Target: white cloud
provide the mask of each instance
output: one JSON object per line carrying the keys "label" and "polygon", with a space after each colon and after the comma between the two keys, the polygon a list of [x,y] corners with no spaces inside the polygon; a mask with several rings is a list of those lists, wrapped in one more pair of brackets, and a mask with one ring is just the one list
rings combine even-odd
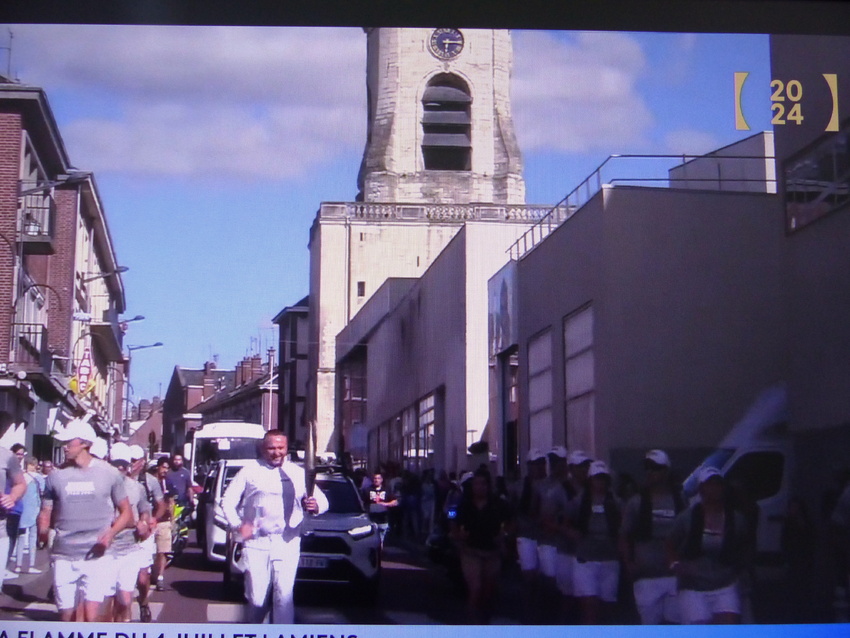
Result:
{"label": "white cloud", "polygon": [[111,26],[48,26],[15,26],[15,65],[23,82],[44,86],[50,92],[61,91],[81,106],[62,132],[74,164],[103,173],[115,171],[154,175],[208,176],[212,173],[255,179],[298,177],[341,154],[361,147],[365,138],[365,36],[360,29],[325,29]]}
{"label": "white cloud", "polygon": [[582,152],[595,149],[621,151],[645,143],[647,133],[653,124],[651,112],[636,88],[645,71],[646,58],[638,42],[627,34],[591,32],[557,36],[551,33],[514,31],[515,59],[513,93],[514,116],[520,145],[524,151],[546,150],[566,152]]}
{"label": "white cloud", "polygon": [[715,136],[710,133],[693,129],[679,129],[666,133],[664,140],[667,153],[695,155],[703,154],[715,150],[721,146],[720,142]]}

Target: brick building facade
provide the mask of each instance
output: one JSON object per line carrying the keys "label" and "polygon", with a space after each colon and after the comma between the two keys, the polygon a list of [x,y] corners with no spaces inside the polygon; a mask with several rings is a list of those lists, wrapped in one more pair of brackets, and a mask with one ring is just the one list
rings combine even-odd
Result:
{"label": "brick building facade", "polygon": [[4,445],[21,442],[41,457],[53,456],[52,433],[74,416],[89,413],[92,422],[106,437],[120,420],[124,372],[119,315],[125,311],[124,289],[102,203],[93,174],[73,169],[43,89],[0,79],[0,296],[0,431]]}

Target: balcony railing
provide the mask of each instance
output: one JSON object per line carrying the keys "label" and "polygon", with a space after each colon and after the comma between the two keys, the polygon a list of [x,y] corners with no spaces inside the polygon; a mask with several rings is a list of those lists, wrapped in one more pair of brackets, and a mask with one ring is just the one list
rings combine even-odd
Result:
{"label": "balcony railing", "polygon": [[[29,252],[39,254],[52,254],[55,219],[55,201],[49,189],[19,196],[20,237],[25,249]],[[36,182],[20,181],[20,192],[25,193],[39,186]]]}
{"label": "balcony railing", "polygon": [[319,212],[320,219],[354,219],[375,221],[416,222],[451,222],[462,223],[468,221],[514,221],[520,223],[528,223],[542,219],[551,209],[547,206],[487,204],[432,204],[344,202],[342,203],[323,203]]}
{"label": "balcony railing", "polygon": [[[732,192],[751,192],[776,193],[775,157],[765,155],[648,155],[624,154],[610,156],[512,245],[508,250],[511,259],[516,260],[524,256],[606,186],[622,186],[627,185]],[[613,168],[617,172],[612,176]]]}
{"label": "balcony railing", "polygon": [[46,326],[40,324],[14,323],[12,327],[12,342],[11,347],[13,363],[25,370],[40,369],[44,371],[49,371],[52,363],[52,355],[48,348],[48,339]]}

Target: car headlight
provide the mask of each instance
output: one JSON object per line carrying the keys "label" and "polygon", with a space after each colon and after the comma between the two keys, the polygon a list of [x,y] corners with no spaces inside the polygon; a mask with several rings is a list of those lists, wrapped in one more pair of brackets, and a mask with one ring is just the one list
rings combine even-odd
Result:
{"label": "car headlight", "polygon": [[353,528],[348,530],[348,534],[354,539],[358,539],[366,537],[374,533],[375,527],[371,524]]}

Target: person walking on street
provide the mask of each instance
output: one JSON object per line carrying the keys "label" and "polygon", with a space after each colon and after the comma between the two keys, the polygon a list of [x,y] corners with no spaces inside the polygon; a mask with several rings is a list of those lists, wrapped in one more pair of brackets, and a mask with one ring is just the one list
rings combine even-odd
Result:
{"label": "person walking on street", "polygon": [[516,551],[522,578],[522,588],[524,620],[528,623],[535,624],[541,620],[540,564],[538,554],[539,524],[538,511],[540,500],[540,487],[546,476],[546,454],[539,449],[532,449],[527,453],[526,462],[527,471],[523,481],[516,508],[516,527],[517,531]]}
{"label": "person walking on street", "polygon": [[610,609],[617,600],[619,576],[618,536],[621,523],[621,507],[611,488],[611,473],[605,461],[595,460],[589,465],[587,485],[579,498],[575,499],[571,519],[575,521],[575,529],[569,531],[577,541],[573,577],[574,595],[580,599],[581,623],[587,625],[604,623],[607,619],[604,612]]}
{"label": "person walking on street", "polygon": [[[16,554],[17,543],[20,530],[20,521],[23,505],[22,496],[9,511],[5,522],[7,527],[7,533],[10,543],[7,554],[4,558],[8,560],[13,558]],[[16,443],[10,448],[21,471],[25,473],[25,459],[27,455],[27,448],[20,443]],[[4,562],[4,570],[6,563]]]}
{"label": "person walking on street", "polygon": [[171,485],[176,493],[176,503],[190,510],[191,510],[193,501],[193,480],[189,471],[184,465],[184,459],[181,454],[177,453],[172,455],[170,462],[171,466],[167,474],[166,479]]}
{"label": "person walking on street", "polygon": [[[39,540],[47,542],[49,528],[55,527],[56,535],[51,551],[55,597],[62,621],[98,621],[100,606],[115,581],[116,569],[114,555],[109,549],[117,533],[132,523],[132,514],[122,475],[106,462],[95,462],[89,450],[97,437],[91,425],[80,419],[74,419],[55,438],[63,443],[67,466],[48,475],[41,510],[37,520]],[[83,600],[83,617],[74,617],[78,592]]]}
{"label": "person walking on street", "polygon": [[[19,573],[41,573],[35,566],[37,546],[37,532],[36,521],[41,505],[41,496],[45,479],[36,472],[38,462],[35,457],[30,456],[25,459],[24,465],[26,469],[24,475],[27,486],[25,493],[21,500],[22,507],[15,553],[15,565],[14,572]],[[26,549],[29,566],[24,569],[24,555]]]}
{"label": "person walking on street", "polygon": [[399,506],[398,497],[385,486],[383,474],[379,471],[373,474],[372,479],[372,484],[366,495],[369,505],[370,517],[377,524],[379,532],[382,548],[389,528],[389,509]]}
{"label": "person walking on street", "polygon": [[155,554],[151,577],[157,591],[164,591],[164,573],[167,565],[168,555],[173,550],[173,511],[174,491],[166,479],[170,468],[168,459],[164,457],[157,461],[155,480],[163,497],[163,507],[154,512],[156,523],[154,535],[155,549]]}
{"label": "person walking on street", "polygon": [[493,494],[490,475],[486,469],[478,469],[464,485],[464,496],[458,508],[457,516],[451,524],[450,536],[458,543],[462,571],[467,588],[469,619],[472,624],[485,624],[489,622],[494,599],[497,592],[501,567],[501,558],[504,551],[503,543],[509,518],[506,505]]}
{"label": "person walking on street", "polygon": [[138,482],[151,509],[149,524],[151,533],[141,542],[140,567],[137,580],[138,598],[141,622],[150,622],[152,617],[148,602],[151,585],[151,569],[157,552],[155,541],[155,535],[159,519],[165,514],[166,506],[164,495],[156,479],[146,471],[147,461],[145,450],[141,446],[133,444],[129,447],[131,460],[129,475],[134,481]]}
{"label": "person walking on street", "polygon": [[644,461],[646,477],[645,487],[625,504],[620,539],[620,552],[626,572],[633,584],[634,597],[642,624],[655,625],[663,621],[678,622],[677,587],[676,578],[668,565],[665,544],[676,516],[684,509],[685,505],[682,495],[670,481],[670,459],[663,450],[654,449],[646,453]]}
{"label": "person walking on street", "polygon": [[750,542],[746,519],[726,495],[724,478],[716,468],[705,466],[698,471],[698,479],[700,500],[679,514],[674,522],[666,544],[669,567],[677,577],[680,614],[683,624],[730,624],[740,622],[742,607],[739,580],[749,563]]}
{"label": "person walking on street", "polygon": [[119,531],[113,540],[112,550],[116,558],[116,577],[113,583],[114,597],[112,620],[119,622],[130,622],[132,597],[136,588],[139,572],[145,562],[150,560],[150,554],[146,552],[142,544],[151,534],[151,506],[147,499],[143,486],[129,474],[132,461],[130,447],[124,443],[113,444],[110,456],[111,464],[121,473],[133,517],[132,526]]}
{"label": "person walking on street", "polygon": [[26,491],[27,486],[21,465],[13,451],[0,446],[0,480],[5,492],[0,497],[0,559],[0,593],[2,589],[2,585],[7,576],[6,566],[10,551],[9,516],[14,507],[21,499]]}
{"label": "person walking on street", "polygon": [[234,478],[223,495],[222,506],[225,517],[232,529],[237,530],[243,541],[246,566],[245,587],[248,604],[246,623],[262,623],[267,615],[267,601],[270,588],[274,591],[270,621],[277,624],[291,624],[294,620],[293,588],[300,555],[300,528],[306,511],[317,516],[328,509],[328,501],[323,492],[316,486],[311,496],[307,491],[305,470],[287,459],[288,439],[279,429],[266,432],[261,444],[261,458],[244,466]]}

